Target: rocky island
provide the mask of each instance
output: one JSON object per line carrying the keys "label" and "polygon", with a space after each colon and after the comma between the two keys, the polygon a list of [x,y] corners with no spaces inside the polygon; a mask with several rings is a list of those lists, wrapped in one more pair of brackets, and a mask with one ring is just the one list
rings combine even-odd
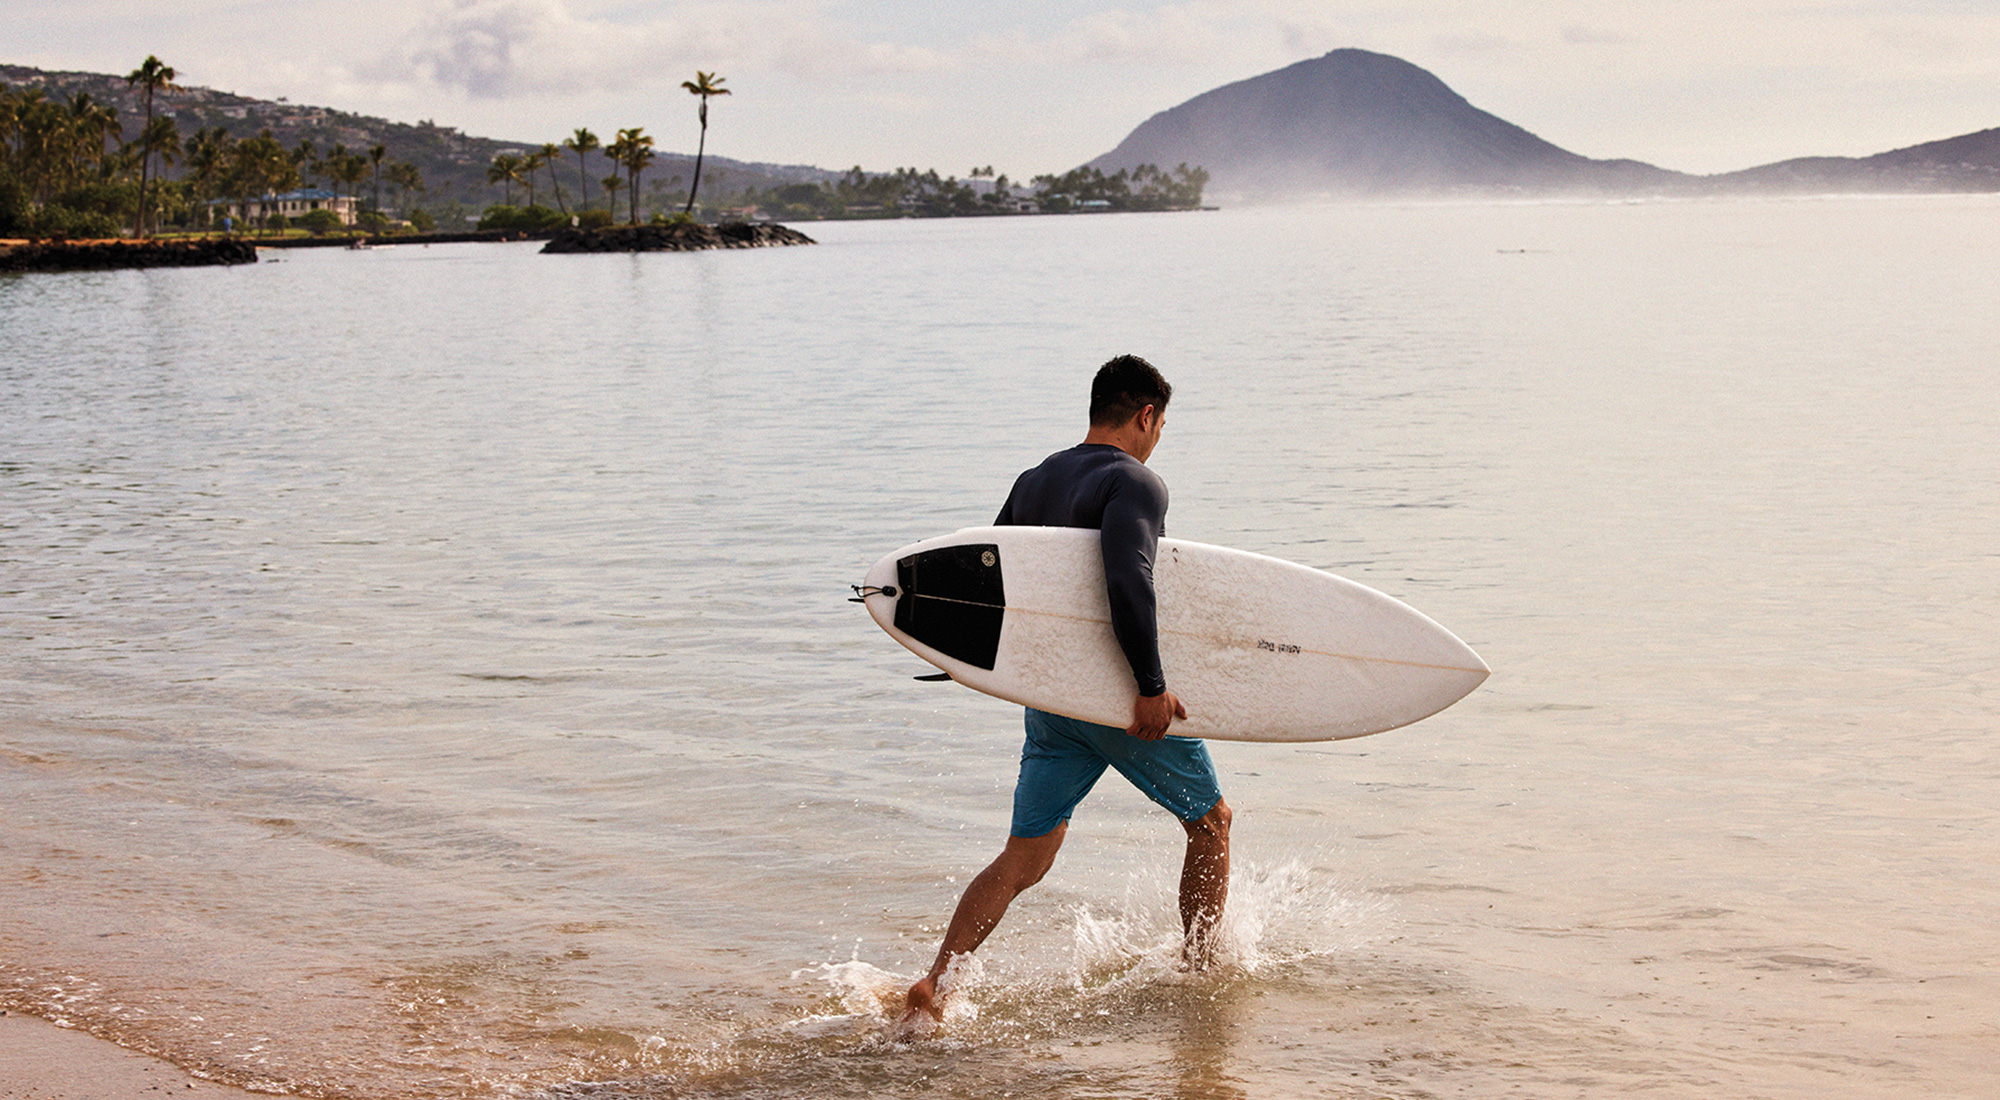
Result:
{"label": "rocky island", "polygon": [[257,262],[256,245],[239,237],[165,240],[139,239],[16,241],[0,241],[0,273],[81,271],[135,268],[235,265]]}
{"label": "rocky island", "polygon": [[710,225],[688,222],[679,222],[662,225],[614,226],[597,229],[572,229],[561,231],[541,250],[545,253],[585,253],[701,250],[768,247],[811,244],[816,243],[804,234],[780,225],[737,222]]}

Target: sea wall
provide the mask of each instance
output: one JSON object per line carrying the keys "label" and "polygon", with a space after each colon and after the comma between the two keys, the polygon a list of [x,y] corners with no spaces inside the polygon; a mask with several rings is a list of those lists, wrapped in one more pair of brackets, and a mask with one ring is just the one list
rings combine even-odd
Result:
{"label": "sea wall", "polygon": [[780,225],[734,222],[715,226],[687,223],[667,225],[617,226],[594,230],[568,230],[560,232],[541,250],[545,253],[579,253],[704,250],[709,249],[769,247],[816,243],[804,234]]}
{"label": "sea wall", "polygon": [[0,247],[0,273],[27,272],[49,272],[138,268],[229,265],[257,263],[256,247],[248,240],[225,238],[186,240],[114,240],[22,242]]}

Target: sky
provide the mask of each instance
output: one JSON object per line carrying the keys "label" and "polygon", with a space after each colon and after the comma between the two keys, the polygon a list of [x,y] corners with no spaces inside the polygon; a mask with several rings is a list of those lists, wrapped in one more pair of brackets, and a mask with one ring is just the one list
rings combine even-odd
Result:
{"label": "sky", "polygon": [[1391,54],[1430,71],[1475,105],[1584,157],[1633,159],[1692,173],[1724,172],[1809,154],[1858,156],[2000,126],[2000,3],[1984,0],[1348,0],[681,0],[0,0],[0,63],[126,74],[152,53],[177,70],[181,83],[413,122],[426,119],[480,136],[540,144],[586,125],[601,135],[640,125],[664,151],[693,152],[699,132],[695,99],[680,87],[700,70],[719,74],[732,95],[711,101],[708,152],[739,160],[881,171],[908,166],[957,176],[988,165],[1017,179],[1066,170],[1110,150],[1143,120],[1205,91],[1348,46]]}

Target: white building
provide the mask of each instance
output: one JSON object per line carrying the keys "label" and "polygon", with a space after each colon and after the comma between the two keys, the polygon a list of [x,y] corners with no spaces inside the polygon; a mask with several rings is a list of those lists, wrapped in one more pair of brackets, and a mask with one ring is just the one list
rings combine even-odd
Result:
{"label": "white building", "polygon": [[268,194],[259,199],[248,200],[248,216],[243,209],[246,204],[238,200],[218,200],[224,214],[250,226],[259,225],[273,213],[294,219],[313,210],[325,209],[333,211],[347,227],[356,223],[356,200],[352,197],[339,195],[330,189],[311,188],[290,191],[282,194]]}

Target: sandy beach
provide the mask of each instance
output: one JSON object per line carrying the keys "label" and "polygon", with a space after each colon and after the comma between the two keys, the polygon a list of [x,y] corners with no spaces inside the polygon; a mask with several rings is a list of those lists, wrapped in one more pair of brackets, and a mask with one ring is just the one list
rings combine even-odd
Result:
{"label": "sandy beach", "polygon": [[195,1078],[170,1063],[52,1023],[39,1017],[0,1011],[0,1100],[124,1100],[155,1093],[191,1098],[247,1097],[251,1093]]}

